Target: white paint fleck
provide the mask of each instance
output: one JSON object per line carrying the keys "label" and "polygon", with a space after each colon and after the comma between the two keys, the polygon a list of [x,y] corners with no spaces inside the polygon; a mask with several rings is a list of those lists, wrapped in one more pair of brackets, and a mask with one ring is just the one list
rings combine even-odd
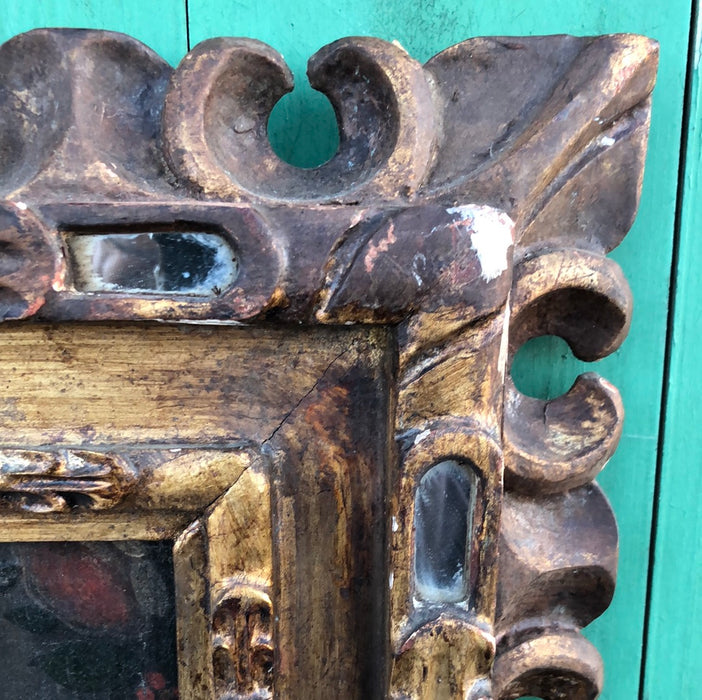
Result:
{"label": "white paint fleck", "polygon": [[24,211],[28,208],[26,203],[19,201],[14,203],[18,210]]}
{"label": "white paint fleck", "polygon": [[399,40],[395,39],[393,39],[391,43],[398,48],[401,49],[404,53],[408,53],[406,49],[404,47],[400,42]]}
{"label": "white paint fleck", "polygon": [[392,572],[390,572],[389,577],[388,584],[389,582],[389,589],[392,590],[394,585],[394,573]]}
{"label": "white paint fleck", "polygon": [[417,284],[421,288],[423,284],[423,280],[420,274],[420,264],[423,271],[426,267],[426,256],[422,253],[416,253],[413,259],[412,266],[412,273]]}
{"label": "white paint fleck", "polygon": [[615,144],[615,139],[609,136],[603,136],[605,135],[601,136],[599,140],[600,144],[607,147],[611,146]]}
{"label": "white paint fleck", "polygon": [[415,438],[414,442],[414,446],[420,443],[428,437],[431,433],[430,429],[426,429],[418,434]]}
{"label": "white paint fleck", "polygon": [[470,225],[472,230],[471,237],[471,247],[476,253],[481,269],[481,278],[488,282],[498,277],[508,268],[510,251],[513,241],[513,223],[509,217],[501,211],[485,206],[457,206],[446,209],[447,213]]}
{"label": "white paint fleck", "polygon": [[350,222],[349,228],[352,228],[357,225],[363,220],[364,216],[363,217],[363,212],[359,211],[353,216]]}
{"label": "white paint fleck", "polygon": [[392,516],[392,532],[395,533],[399,530],[399,525],[396,516]]}

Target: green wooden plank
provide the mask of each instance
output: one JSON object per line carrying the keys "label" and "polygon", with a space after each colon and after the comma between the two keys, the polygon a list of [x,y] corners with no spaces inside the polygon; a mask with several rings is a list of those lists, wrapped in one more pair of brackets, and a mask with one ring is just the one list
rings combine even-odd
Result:
{"label": "green wooden plank", "polygon": [[121,0],[117,2],[105,2],[101,0],[82,0],[78,2],[67,2],[63,0],[3,0],[0,9],[0,42],[20,33],[39,27],[64,27],[105,29],[127,33],[144,42],[172,64],[178,62],[187,49],[185,10],[184,0]]}
{"label": "green wooden plank", "polygon": [[702,265],[699,224],[699,203],[702,198],[702,68],[699,63],[702,50],[701,23],[698,15],[691,78],[685,169],[683,180],[679,251],[674,294],[673,335],[670,349],[669,372],[655,548],[655,562],[649,611],[649,627],[644,692],[645,700],[656,700],[661,697],[693,699],[700,696],[699,677],[702,655],[702,511],[700,505],[700,492],[702,488],[702,406],[699,398],[702,393],[702,375],[699,344],[702,333],[702,287],[699,282]]}
{"label": "green wooden plank", "polygon": [[[654,2],[616,3],[599,0],[582,3],[558,3],[539,0],[501,0],[488,3],[464,3],[448,0],[409,4],[398,0],[360,0],[347,4],[329,0],[301,0],[293,5],[281,2],[261,3],[251,0],[232,3],[221,0],[189,0],[191,44],[215,35],[251,36],[267,42],[283,53],[300,83],[304,81],[304,60],[322,45],[343,35],[368,34],[399,41],[413,55],[423,60],[449,45],[473,35],[570,33],[584,35],[624,31],[642,33],[658,39],[662,47],[658,87],[655,92],[649,155],[641,209],[634,229],[614,255],[627,273],[636,299],[636,311],[629,339],[618,353],[594,367],[620,388],[628,411],[621,447],[600,479],[617,513],[621,535],[619,584],[611,609],[587,631],[604,655],[607,672],[604,699],[630,700],[638,694],[653,490],[657,447],[667,309],[686,56],[690,14],[690,0],[672,0],[664,9]],[[314,163],[328,154],[332,115],[304,105],[307,95],[298,87],[302,100],[276,126],[277,149],[296,164]],[[526,358],[526,371],[548,377],[576,376],[581,366],[557,349]]]}

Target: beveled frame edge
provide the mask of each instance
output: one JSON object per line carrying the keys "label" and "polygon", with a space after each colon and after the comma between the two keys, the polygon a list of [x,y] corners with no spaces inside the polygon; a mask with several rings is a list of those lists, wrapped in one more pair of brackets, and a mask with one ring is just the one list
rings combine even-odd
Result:
{"label": "beveled frame edge", "polygon": [[[220,696],[238,674],[233,671],[242,644],[252,640],[236,638],[224,609],[227,605],[245,604],[247,618],[260,607],[266,629],[261,629],[247,669],[262,669],[259,676],[249,678],[250,691],[263,692],[272,686],[273,649],[272,632],[273,545],[270,500],[271,478],[267,456],[251,447],[235,449],[226,447],[219,449],[179,448],[175,458],[167,458],[173,450],[144,449],[92,452],[68,449],[40,450],[0,450],[2,469],[0,488],[6,496],[7,478],[22,479],[22,494],[46,499],[64,494],[93,496],[96,477],[87,479],[83,463],[76,465],[75,478],[66,467],[76,455],[88,455],[95,465],[115,464],[131,473],[126,477],[122,472],[110,493],[111,498],[89,513],[62,508],[59,513],[43,512],[34,499],[20,504],[20,511],[0,515],[0,542],[67,541],[164,540],[173,542],[180,696],[191,700]],[[130,452],[161,453],[161,464],[139,473],[128,461]],[[29,463],[34,469],[18,473],[18,459],[22,468]]]}
{"label": "beveled frame edge", "polygon": [[[132,448],[109,447],[89,451],[65,447],[44,449],[0,448],[0,492],[5,500],[6,509],[0,518],[0,541],[49,541],[89,539],[104,540],[133,539],[172,539],[228,490],[247,469],[260,469],[261,453],[250,447],[209,449],[186,446],[176,450],[139,446]],[[153,453],[160,463],[145,470],[140,469],[133,456],[140,453]],[[77,462],[76,456],[86,455],[97,468],[86,474],[85,461]],[[187,485],[181,478],[186,470],[189,478]],[[105,494],[97,504],[95,496]],[[68,524],[74,532],[67,532]]]}

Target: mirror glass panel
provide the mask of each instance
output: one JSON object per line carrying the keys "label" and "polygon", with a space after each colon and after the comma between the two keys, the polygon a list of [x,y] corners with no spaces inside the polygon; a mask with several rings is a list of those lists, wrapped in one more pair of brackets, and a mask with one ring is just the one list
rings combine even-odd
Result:
{"label": "mirror glass panel", "polygon": [[72,265],[73,282],[79,292],[104,292],[176,294],[203,296],[217,296],[233,284],[237,277],[239,265],[236,253],[225,239],[218,234],[197,232],[144,232],[140,233],[69,234],[66,239]]}
{"label": "mirror glass panel", "polygon": [[415,501],[415,592],[420,599],[438,603],[463,601],[467,596],[468,567],[471,526],[475,502],[476,478],[473,470],[453,460],[445,460],[431,467],[423,476],[417,489]]}

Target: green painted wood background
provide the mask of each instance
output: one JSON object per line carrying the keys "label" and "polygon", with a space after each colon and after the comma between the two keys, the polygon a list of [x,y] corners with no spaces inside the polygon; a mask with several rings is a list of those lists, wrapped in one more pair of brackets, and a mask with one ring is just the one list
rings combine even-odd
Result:
{"label": "green painted wood background", "polygon": [[[697,274],[702,268],[702,238],[696,228],[697,202],[701,200],[702,97],[699,38],[691,28],[697,13],[697,0],[670,0],[663,6],[650,0],[561,2],[549,0],[354,0],[296,0],[4,0],[0,6],[0,41],[37,26],[97,27],[133,34],[175,65],[191,45],[213,35],[251,36],[266,41],[284,54],[300,86],[280,103],[272,117],[271,138],[278,152],[293,163],[306,166],[321,162],[333,152],[336,140],[331,107],[307,86],[304,72],[306,59],[324,44],[341,36],[362,34],[397,40],[414,56],[424,61],[445,47],[471,36],[564,33],[583,35],[623,32],[643,33],[661,41],[660,73],[655,93],[647,169],[638,221],[623,244],[613,254],[628,276],[637,302],[631,333],[621,350],[594,368],[620,388],[628,412],[620,448],[600,478],[617,514],[621,539],[618,589],[612,607],[586,631],[602,652],[606,665],[605,699],[617,700],[673,698],[687,700],[702,697],[695,674],[702,665],[702,554],[702,509],[697,489],[702,487],[702,445],[699,423],[702,418],[702,373],[698,368],[702,338],[702,293]],[[582,368],[562,342],[543,338],[520,353],[515,372],[522,388],[539,396],[564,392]]]}

